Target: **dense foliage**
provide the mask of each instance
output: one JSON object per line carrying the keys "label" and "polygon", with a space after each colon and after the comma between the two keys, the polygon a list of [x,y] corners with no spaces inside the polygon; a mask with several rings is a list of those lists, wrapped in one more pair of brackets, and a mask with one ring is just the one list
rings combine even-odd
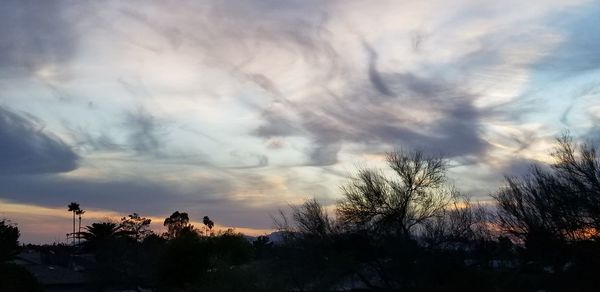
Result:
{"label": "dense foliage", "polygon": [[18,253],[19,249],[18,239],[20,235],[19,229],[17,227],[6,220],[0,220],[0,263],[11,259]]}
{"label": "dense foliage", "polygon": [[42,287],[31,273],[24,268],[8,261],[13,260],[20,250],[18,240],[20,236],[20,232],[17,226],[5,220],[0,220],[0,291],[42,291]]}

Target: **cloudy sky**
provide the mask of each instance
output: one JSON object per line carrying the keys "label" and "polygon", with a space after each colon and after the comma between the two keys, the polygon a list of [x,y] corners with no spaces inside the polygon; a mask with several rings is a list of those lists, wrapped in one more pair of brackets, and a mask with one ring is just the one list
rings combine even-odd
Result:
{"label": "cloudy sky", "polygon": [[504,174],[522,173],[530,163],[547,161],[554,136],[566,129],[579,139],[600,138],[600,2],[575,0],[436,1],[334,0],[170,1],[37,1],[4,0],[0,9],[0,215],[20,224],[23,242],[61,242],[72,227],[65,205],[76,200],[87,210],[84,224],[107,217],[116,218],[134,212],[154,218],[157,224],[175,210],[187,211],[195,221],[208,214],[217,224],[256,234],[272,228],[270,215],[280,208],[314,196],[329,206],[339,199],[339,187],[357,167],[383,167],[382,154],[399,147],[444,154],[452,163],[450,176],[459,189],[484,202],[499,185]]}

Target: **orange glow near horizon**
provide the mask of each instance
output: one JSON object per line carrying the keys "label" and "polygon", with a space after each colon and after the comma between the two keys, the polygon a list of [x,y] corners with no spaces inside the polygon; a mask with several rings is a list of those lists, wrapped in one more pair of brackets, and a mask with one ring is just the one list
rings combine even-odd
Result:
{"label": "orange glow near horizon", "polygon": [[[67,208],[55,208],[15,203],[0,200],[0,219],[6,219],[14,223],[19,227],[21,234],[20,242],[25,244],[30,243],[50,244],[53,243],[67,243],[66,234],[72,232],[72,213],[67,211]],[[94,222],[110,221],[119,222],[121,218],[129,214],[121,214],[113,211],[96,209],[86,209],[85,213],[82,217],[82,228]],[[230,229],[251,236],[256,236],[268,234],[274,231],[273,229],[264,229],[235,226],[227,226],[216,223],[212,231],[216,233]],[[141,213],[140,216],[148,218],[152,220],[151,229],[158,234],[162,234],[165,230],[162,224],[165,218],[154,216],[145,216]],[[202,231],[204,226],[201,221],[191,220],[190,224]]]}

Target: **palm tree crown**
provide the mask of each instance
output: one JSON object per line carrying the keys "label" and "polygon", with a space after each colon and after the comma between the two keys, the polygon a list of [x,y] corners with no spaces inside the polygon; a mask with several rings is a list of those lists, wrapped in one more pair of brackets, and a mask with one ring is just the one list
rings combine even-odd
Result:
{"label": "palm tree crown", "polygon": [[100,223],[94,223],[90,226],[86,226],[84,232],[81,232],[81,236],[86,240],[85,244],[92,248],[96,248],[105,244],[109,243],[114,240],[124,237],[127,233],[126,231],[122,230],[122,226],[116,223],[110,222],[102,222]]}
{"label": "palm tree crown", "polygon": [[68,206],[68,211],[71,212],[77,212],[75,211],[80,210],[80,206],[79,204],[75,202],[71,202]]}

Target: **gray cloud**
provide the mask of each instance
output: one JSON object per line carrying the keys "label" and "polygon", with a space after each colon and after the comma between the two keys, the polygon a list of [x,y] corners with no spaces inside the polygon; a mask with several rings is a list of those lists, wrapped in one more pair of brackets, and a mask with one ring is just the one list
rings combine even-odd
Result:
{"label": "gray cloud", "polygon": [[230,156],[234,158],[234,161],[238,162],[241,166],[232,166],[227,168],[234,169],[247,169],[260,168],[265,167],[269,165],[269,160],[266,155],[250,153],[245,153],[238,151],[230,151]]}
{"label": "gray cloud", "polygon": [[364,43],[364,47],[368,53],[368,73],[369,79],[374,87],[380,94],[388,96],[394,95],[393,94],[388,87],[382,78],[380,73],[377,69],[377,62],[378,56],[377,52],[366,43]]}
{"label": "gray cloud", "polygon": [[[343,142],[350,142],[364,145],[378,151],[382,148],[402,146],[440,153],[451,157],[480,154],[489,146],[480,136],[481,118],[494,115],[493,111],[485,109],[476,109],[472,103],[476,96],[466,88],[446,82],[438,76],[422,77],[409,73],[381,72],[377,71],[374,64],[377,52],[367,45],[367,78],[356,80],[348,80],[348,86],[340,97],[324,91],[315,103],[289,104],[267,110],[263,116],[263,124],[253,132],[259,137],[270,138],[280,136],[305,136],[314,144],[307,152],[308,165],[329,165],[337,163],[337,156]],[[428,122],[417,121],[414,116],[437,116]]]}
{"label": "gray cloud", "polygon": [[32,117],[28,117],[16,114],[0,106],[0,160],[2,163],[0,166],[0,174],[6,175],[11,174],[53,173],[70,171],[76,168],[79,157],[71,148],[71,147],[50,133],[44,131],[43,125],[39,123]]}
{"label": "gray cloud", "polygon": [[263,124],[254,130],[252,133],[260,137],[266,138],[280,136],[292,136],[296,135],[300,133],[299,129],[294,125],[290,118],[283,116],[283,112],[279,112],[275,110],[271,109],[263,110],[262,116],[263,120]]}
{"label": "gray cloud", "polygon": [[73,55],[76,49],[76,36],[72,30],[73,24],[67,19],[65,1],[33,1],[9,0],[2,2],[0,12],[0,52],[0,64],[3,68],[0,72],[12,77],[20,72],[28,72],[42,65],[65,62]]}
{"label": "gray cloud", "polygon": [[100,151],[98,152],[109,151],[123,151],[124,147],[118,143],[109,135],[105,133],[101,133],[98,135],[92,135],[91,133],[83,131],[79,131],[74,138],[78,139],[80,141],[79,144],[85,147],[90,147],[93,152]]}
{"label": "gray cloud", "polygon": [[131,212],[137,210],[141,212],[153,214],[165,212],[169,210],[197,204],[217,204],[223,200],[218,198],[218,194],[230,191],[230,186],[227,182],[220,180],[208,180],[204,181],[192,190],[183,190],[175,186],[138,177],[130,179],[95,179],[71,178],[54,175],[28,175],[8,178],[0,176],[0,196],[5,199],[22,203],[55,207],[60,207],[71,201],[76,201],[85,206],[121,212]]}
{"label": "gray cloud", "polygon": [[336,164],[338,161],[337,153],[341,150],[341,142],[335,142],[333,143],[316,143],[309,151],[309,160],[308,165],[319,166],[323,166]]}
{"label": "gray cloud", "polygon": [[[174,209],[189,212],[192,217],[198,219],[207,214],[219,224],[234,226],[261,228],[272,228],[269,214],[275,214],[278,208],[284,206],[285,202],[271,202],[272,198],[264,197],[278,187],[268,177],[255,171],[258,166],[233,168],[204,166],[195,169],[205,175],[191,179],[185,177],[176,181],[154,177],[147,177],[142,174],[113,177],[74,177],[50,174],[40,175],[21,175],[9,177],[0,177],[0,198],[17,203],[61,208],[68,202],[77,201],[85,208],[103,209],[124,214],[135,212],[150,216],[168,216]],[[248,157],[257,159],[259,165],[268,163],[266,156],[250,155]],[[237,193],[249,193],[248,197],[238,197]],[[299,179],[294,177],[294,182]]]}
{"label": "gray cloud", "polygon": [[109,134],[109,131],[97,133],[93,133],[87,128],[79,126],[73,126],[65,123],[65,128],[67,128],[72,141],[74,141],[74,146],[79,152],[115,152],[126,151],[125,147],[117,142],[114,137]]}
{"label": "gray cloud", "polygon": [[[275,187],[265,176],[255,173],[249,167],[234,170],[213,169],[221,174],[211,178],[195,178],[191,185],[183,182],[172,182],[140,176],[96,178],[72,177],[52,174],[30,175],[20,175],[9,177],[0,176],[0,198],[17,203],[61,208],[71,201],[79,202],[83,208],[103,209],[124,214],[135,212],[151,216],[167,216],[174,210],[188,211],[192,217],[198,219],[205,215],[209,215],[219,224],[260,228],[271,228],[269,213],[275,213],[280,205],[266,204],[263,197],[236,198],[230,196],[236,192],[247,192],[261,194],[267,193]],[[258,201],[263,204],[255,205]]]}
{"label": "gray cloud", "polygon": [[[184,26],[162,21],[149,21],[149,12],[125,13],[164,37],[167,43],[173,44],[168,35],[168,31],[176,31],[177,47],[193,44],[211,62],[235,72],[238,77],[254,83],[273,97],[273,102],[262,108],[262,123],[250,133],[269,141],[283,137],[305,137],[312,145],[305,148],[306,165],[329,165],[337,163],[337,155],[344,143],[356,143],[374,151],[400,145],[443,153],[454,158],[466,155],[476,155],[485,152],[491,146],[481,137],[483,123],[492,118],[517,120],[520,111],[529,111],[521,105],[506,109],[484,109],[473,104],[481,95],[456,79],[447,80],[448,72],[458,75],[473,76],[473,72],[506,63],[506,48],[498,42],[518,43],[531,36],[529,31],[510,38],[504,30],[492,30],[473,40],[479,48],[464,55],[456,55],[453,64],[433,65],[412,72],[403,68],[390,70],[376,46],[360,40],[368,39],[356,33],[356,43],[362,43],[365,59],[364,68],[342,58],[346,52],[336,51],[343,48],[332,45],[338,41],[329,29],[338,29],[331,20],[340,21],[335,9],[338,3],[323,1],[287,1],[283,3],[268,1],[241,3],[223,1],[201,6],[191,4],[180,7],[182,11],[194,11],[199,18],[184,23],[194,23],[197,29],[189,30]],[[297,56],[307,63],[329,72],[328,78],[316,77],[307,96],[286,97],[268,72],[261,72],[252,66],[265,52],[284,50],[287,57]],[[423,58],[430,44],[446,37],[451,31],[441,27],[430,29],[424,24],[406,35],[413,52]],[[345,84],[345,88],[330,89],[327,82],[333,78]],[[514,64],[509,60],[511,69],[521,69],[533,65],[526,61]],[[433,121],[421,122],[417,116],[431,117]],[[221,48],[236,47],[235,53]],[[358,47],[354,46],[342,49],[354,50]],[[353,43],[344,39],[344,45]],[[380,43],[370,38],[374,45]]]}
{"label": "gray cloud", "polygon": [[138,111],[128,113],[126,117],[126,126],[129,132],[128,141],[128,145],[139,154],[150,154],[159,155],[165,144],[164,140],[164,136],[168,134],[168,132],[164,124],[158,119],[150,113],[142,109],[138,109]]}

